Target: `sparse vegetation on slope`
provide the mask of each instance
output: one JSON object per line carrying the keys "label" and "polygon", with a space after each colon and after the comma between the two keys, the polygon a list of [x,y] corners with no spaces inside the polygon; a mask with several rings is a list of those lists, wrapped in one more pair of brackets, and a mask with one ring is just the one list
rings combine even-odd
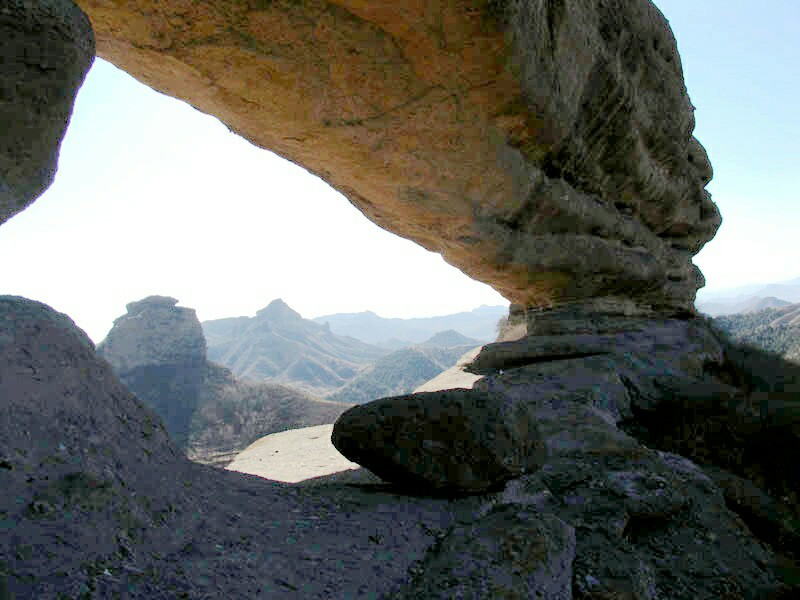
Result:
{"label": "sparse vegetation on slope", "polygon": [[208,345],[208,359],[230,369],[238,377],[256,381],[267,381],[291,386],[319,396],[332,392],[349,381],[368,365],[389,352],[354,339],[332,333],[328,327],[303,318],[282,301],[276,300],[252,318],[246,317],[203,322],[202,326]]}
{"label": "sparse vegetation on slope", "polygon": [[383,357],[345,386],[328,396],[328,399],[343,402],[363,404],[380,398],[410,393],[419,386],[455,364],[458,359],[474,346],[439,347],[431,346],[419,346],[399,350]]}
{"label": "sparse vegetation on slope", "polygon": [[794,304],[784,308],[773,308],[751,313],[739,314],[718,317],[712,322],[720,329],[725,332],[735,341],[753,345],[766,351],[780,355],[789,360],[800,360],[800,304]]}

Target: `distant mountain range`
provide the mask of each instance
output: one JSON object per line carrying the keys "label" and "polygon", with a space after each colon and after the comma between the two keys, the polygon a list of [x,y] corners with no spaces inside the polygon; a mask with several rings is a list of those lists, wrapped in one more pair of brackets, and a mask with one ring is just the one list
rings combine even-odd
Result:
{"label": "distant mountain range", "polygon": [[746,299],[740,302],[709,302],[696,305],[700,311],[712,317],[735,314],[741,314],[761,311],[770,308],[780,308],[791,305],[792,303],[772,296],[768,297],[754,296]]}
{"label": "distant mountain range", "polygon": [[[296,387],[317,396],[357,402],[377,399],[382,396],[404,393],[453,365],[460,355],[454,352],[432,352],[437,348],[472,348],[495,338],[498,321],[507,314],[507,308],[483,306],[472,311],[437,317],[410,319],[384,319],[371,312],[333,315],[312,320],[305,319],[281,300],[275,300],[253,317],[239,317],[205,321],[202,325],[210,359],[229,368],[236,376],[254,381],[268,381]],[[398,354],[379,364],[374,364],[393,351],[417,345],[413,352]],[[381,346],[366,342],[364,338],[385,340]],[[471,331],[488,337],[468,336]],[[443,326],[452,322],[461,328]]]}
{"label": "distant mountain range", "polygon": [[127,304],[127,313],[116,319],[107,337],[97,347],[97,353],[109,362],[120,381],[160,416],[173,441],[194,461],[224,467],[245,447],[262,436],[285,430],[332,423],[353,404],[407,393],[452,366],[467,351],[482,343],[453,330],[438,331],[417,346],[393,352],[330,331],[330,327],[303,318],[281,300],[275,300],[253,318],[242,317],[199,322],[194,309],[176,306],[178,300],[164,296],[153,296]]}
{"label": "distant mountain range", "polygon": [[353,338],[333,333],[330,328],[302,317],[279,298],[252,317],[239,317],[206,321],[201,324],[207,342],[209,359],[228,367],[236,376],[255,381],[267,381],[293,386],[321,397],[343,386],[369,365],[388,353],[388,349],[376,347]]}
{"label": "distant mountain range", "polygon": [[440,348],[448,348],[464,346],[471,348],[485,343],[484,341],[466,337],[455,330],[451,330],[441,331],[435,334],[427,340],[419,345],[423,347]]}
{"label": "distant mountain range", "polygon": [[778,308],[794,303],[800,302],[800,277],[788,281],[766,284],[753,284],[720,291],[711,291],[699,290],[695,304],[698,310],[712,317],[731,314],[746,313],[771,308]]}
{"label": "distant mountain range", "polygon": [[321,324],[328,323],[332,332],[341,335],[350,336],[369,344],[393,349],[422,343],[439,332],[453,330],[480,343],[490,342],[496,340],[498,320],[507,316],[509,310],[507,306],[488,306],[484,305],[471,311],[433,317],[404,319],[400,318],[383,318],[371,311],[355,313],[340,313],[318,317],[311,320]]}

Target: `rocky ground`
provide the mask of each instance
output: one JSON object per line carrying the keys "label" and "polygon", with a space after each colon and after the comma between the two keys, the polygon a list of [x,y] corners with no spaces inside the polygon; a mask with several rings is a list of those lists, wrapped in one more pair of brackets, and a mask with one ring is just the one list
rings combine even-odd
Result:
{"label": "rocky ground", "polygon": [[[792,577],[790,566],[777,564],[776,550],[730,508],[722,485],[684,457],[647,448],[609,423],[603,412],[584,404],[566,403],[540,415],[539,431],[550,452],[537,470],[512,477],[491,490],[467,494],[427,492],[377,478],[362,468],[293,485],[191,463],[175,448],[158,419],[118,383],[107,364],[97,359],[90,340],[65,317],[38,303],[14,297],[0,298],[0,484],[7,493],[0,496],[2,593],[19,597],[152,598],[292,597],[321,598],[541,597],[546,598],[774,598]],[[483,377],[475,387],[503,378],[525,378],[524,369],[509,368],[501,375]]]}

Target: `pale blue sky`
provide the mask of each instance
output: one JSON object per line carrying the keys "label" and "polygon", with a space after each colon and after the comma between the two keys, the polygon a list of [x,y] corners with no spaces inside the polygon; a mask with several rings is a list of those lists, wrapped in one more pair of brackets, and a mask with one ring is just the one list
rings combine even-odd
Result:
{"label": "pale blue sky", "polygon": [[706,277],[708,287],[700,293],[752,283],[780,281],[800,277],[800,193],[800,115],[797,108],[800,95],[800,0],[656,0],[656,4],[668,19],[676,37],[688,91],[696,110],[695,135],[707,150],[714,170],[714,178],[708,187],[723,216],[723,223],[715,238],[704,247],[694,260]]}
{"label": "pale blue sky", "polygon": [[[69,315],[98,343],[127,303],[151,294],[171,295],[197,310],[201,320],[251,314],[279,296],[306,317],[370,309],[386,317],[430,316],[507,302],[488,286],[474,282],[433,254],[370,223],[337,192],[301,169],[233,135],[215,119],[149,89],[107,63],[97,60],[80,92],[61,154],[56,182],[35,204],[0,227],[0,256],[16,258],[4,261],[0,293],[18,294],[44,302]],[[795,186],[800,166],[800,123],[796,109],[800,87],[800,1],[770,0],[759,3],[736,0],[657,0],[677,37],[689,93],[696,108],[696,135],[708,151],[716,174],[709,188],[725,219],[718,235],[695,259],[711,289],[800,277],[799,211]]]}

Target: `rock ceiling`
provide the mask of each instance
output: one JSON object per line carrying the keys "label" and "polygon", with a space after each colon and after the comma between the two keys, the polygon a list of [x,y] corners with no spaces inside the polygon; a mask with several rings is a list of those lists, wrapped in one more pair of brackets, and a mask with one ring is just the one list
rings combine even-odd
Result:
{"label": "rock ceiling", "polygon": [[[703,147],[692,137],[694,122],[674,38],[663,15],[650,2],[627,0],[555,2],[540,0],[375,2],[310,0],[240,1],[78,0],[94,28],[97,53],[150,86],[217,117],[238,134],[297,163],[331,184],[374,222],[433,251],[475,279],[486,282],[514,303],[535,307],[593,303],[607,311],[673,313],[690,309],[702,277],[690,259],[715,233],[721,218],[705,188],[712,172]],[[0,218],[16,212],[41,191],[28,186],[6,205]],[[73,31],[80,47],[92,34]]]}

